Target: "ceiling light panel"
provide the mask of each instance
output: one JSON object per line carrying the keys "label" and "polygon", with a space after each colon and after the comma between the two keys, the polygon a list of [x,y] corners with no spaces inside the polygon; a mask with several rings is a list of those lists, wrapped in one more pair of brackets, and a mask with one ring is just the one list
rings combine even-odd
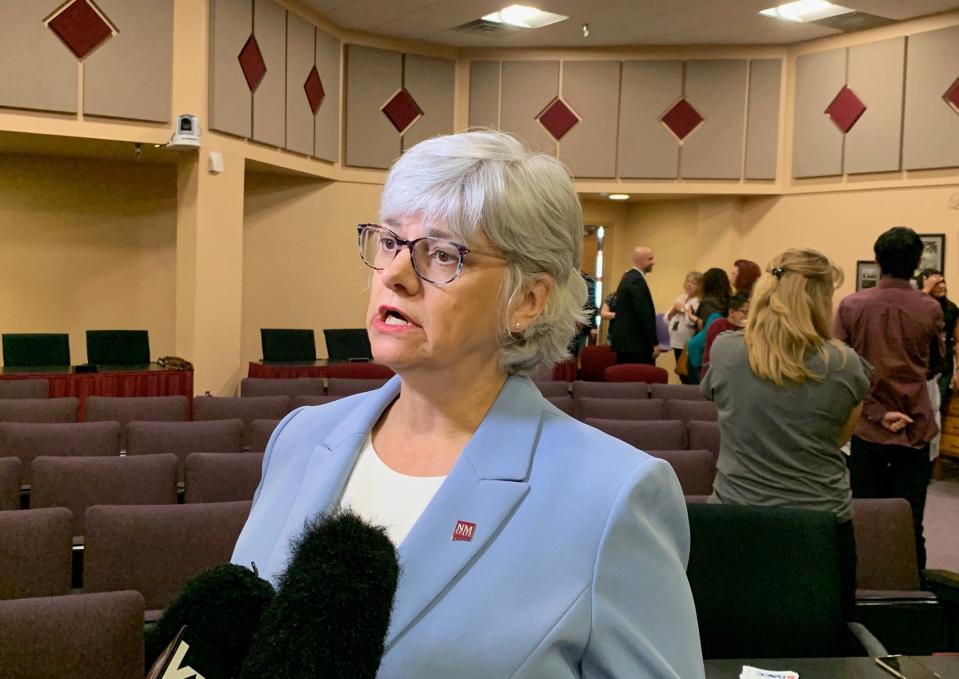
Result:
{"label": "ceiling light panel", "polygon": [[514,4],[482,17],[483,20],[520,28],[531,29],[541,28],[568,19],[568,16],[542,11],[529,6]]}
{"label": "ceiling light panel", "polygon": [[759,14],[783,20],[797,22],[808,22],[815,21],[852,12],[852,9],[823,0],[796,0],[796,1],[783,4],[773,8],[762,10]]}

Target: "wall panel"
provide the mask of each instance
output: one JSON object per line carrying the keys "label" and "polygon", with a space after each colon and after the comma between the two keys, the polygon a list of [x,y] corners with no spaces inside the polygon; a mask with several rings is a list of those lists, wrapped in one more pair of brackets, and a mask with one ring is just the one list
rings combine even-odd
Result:
{"label": "wall panel", "polygon": [[782,69],[782,62],[777,59],[763,59],[750,61],[750,70],[746,136],[746,152],[744,175],[746,179],[775,179],[777,173]]}
{"label": "wall panel", "polygon": [[317,27],[316,36],[315,63],[326,95],[316,114],[314,121],[314,136],[315,140],[314,155],[318,158],[332,162],[339,160],[340,138],[340,58],[341,49],[340,40]]}
{"label": "wall panel", "polygon": [[867,105],[867,110],[845,136],[844,164],[843,171],[848,174],[875,172],[896,171],[900,169],[900,163],[905,45],[905,37],[849,47],[847,86]]}
{"label": "wall panel", "polygon": [[846,49],[835,49],[828,51],[799,56],[796,61],[793,154],[793,173],[795,177],[809,177],[838,175],[842,172],[843,134],[824,113],[846,82]]}
{"label": "wall panel", "polygon": [[425,139],[442,134],[450,134],[453,130],[453,99],[455,83],[455,61],[410,54],[404,56],[404,86],[425,114],[402,136],[402,148],[406,149]]}
{"label": "wall panel", "polygon": [[558,94],[559,80],[559,61],[506,61],[502,64],[501,87],[501,110],[500,125],[502,129],[515,135],[531,148],[539,152],[556,153],[556,141],[541,125],[536,118]]}
{"label": "wall panel", "polygon": [[959,79],[959,26],[908,37],[906,76],[903,165],[906,170],[959,166],[959,113],[944,100],[944,95]]}
{"label": "wall panel", "polygon": [[470,66],[469,123],[470,127],[497,128],[499,124],[500,74],[501,65],[499,61],[472,61]]}
{"label": "wall panel", "polygon": [[346,115],[346,161],[348,165],[355,166],[386,169],[401,154],[400,136],[381,109],[401,88],[402,78],[402,53],[357,45],[347,45]]}
{"label": "wall panel", "polygon": [[747,88],[747,62],[743,60],[694,60],[686,63],[684,96],[705,120],[683,142],[680,152],[681,173],[684,178],[701,179],[740,179],[742,171],[743,143]]}
{"label": "wall panel", "polygon": [[88,56],[83,66],[84,114],[167,123],[171,117],[173,35],[172,31],[173,9],[172,0],[143,0],[137,3],[126,0],[97,0],[97,6],[118,29],[117,34]]}
{"label": "wall panel", "polygon": [[660,120],[661,116],[682,97],[683,62],[679,61],[638,61],[633,60],[623,62],[618,144],[618,175],[625,178],[677,178],[679,149],[676,139]]}
{"label": "wall panel", "polygon": [[304,85],[315,61],[315,36],[316,30],[313,25],[291,12],[287,12],[286,76],[285,100],[285,147],[290,150],[307,155],[313,154],[314,144],[314,118],[304,89]]}
{"label": "wall panel", "polygon": [[267,68],[266,73],[253,95],[253,121],[252,138],[260,142],[279,147],[285,144],[285,110],[284,99],[286,84],[286,10],[271,0],[254,0],[254,28],[257,40]]}
{"label": "wall panel", "polygon": [[574,176],[607,178],[616,176],[616,138],[619,97],[620,61],[566,61],[563,66],[562,96],[564,100],[580,117],[580,122],[570,129],[559,142],[559,155],[569,165]]}
{"label": "wall panel", "polygon": [[252,0],[211,0],[210,11],[210,21],[209,128],[248,138],[252,131],[252,96],[239,64],[238,56],[252,32]]}

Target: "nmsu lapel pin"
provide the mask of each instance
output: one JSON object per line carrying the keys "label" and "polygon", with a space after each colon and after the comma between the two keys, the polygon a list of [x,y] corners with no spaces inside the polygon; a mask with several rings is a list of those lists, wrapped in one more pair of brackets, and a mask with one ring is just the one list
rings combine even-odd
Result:
{"label": "nmsu lapel pin", "polygon": [[452,536],[452,541],[472,541],[476,525],[477,524],[459,520],[458,520],[455,526]]}

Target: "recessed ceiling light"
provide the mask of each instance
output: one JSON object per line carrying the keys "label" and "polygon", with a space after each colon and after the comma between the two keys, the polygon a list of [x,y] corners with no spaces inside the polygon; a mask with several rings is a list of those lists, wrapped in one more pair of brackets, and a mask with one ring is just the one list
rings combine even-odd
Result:
{"label": "recessed ceiling light", "polygon": [[796,0],[796,1],[783,4],[773,8],[762,10],[760,14],[778,19],[796,22],[806,22],[815,21],[852,12],[852,9],[831,3],[826,0]]}
{"label": "recessed ceiling light", "polygon": [[628,200],[631,196],[628,194],[618,193],[608,194],[608,199],[621,201]]}
{"label": "recessed ceiling light", "polygon": [[568,16],[546,12],[524,5],[514,4],[482,17],[484,21],[499,23],[519,28],[532,29],[539,28],[568,19]]}

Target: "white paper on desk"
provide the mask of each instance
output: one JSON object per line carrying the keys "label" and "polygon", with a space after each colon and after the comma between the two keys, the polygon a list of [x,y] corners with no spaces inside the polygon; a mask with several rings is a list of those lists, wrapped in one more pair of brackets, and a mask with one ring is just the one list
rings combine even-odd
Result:
{"label": "white paper on desk", "polygon": [[798,673],[791,671],[775,671],[765,670],[749,666],[744,666],[739,679],[799,679]]}

